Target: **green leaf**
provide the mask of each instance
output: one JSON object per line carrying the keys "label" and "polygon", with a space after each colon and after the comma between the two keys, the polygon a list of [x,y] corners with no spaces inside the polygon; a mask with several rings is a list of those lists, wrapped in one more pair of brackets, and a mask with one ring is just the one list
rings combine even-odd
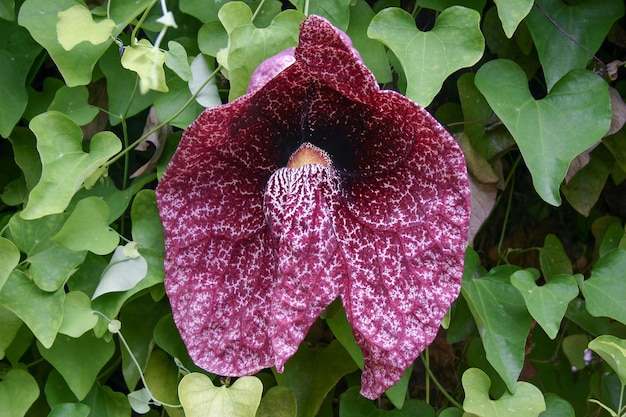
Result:
{"label": "green leaf", "polygon": [[0,379],[0,414],[4,417],[24,417],[31,406],[39,396],[39,387],[34,377],[24,370],[18,369],[11,369]]}
{"label": "green leaf", "polygon": [[[162,403],[175,404],[179,403],[177,391],[179,380],[179,370],[171,357],[161,350],[155,349],[151,353],[145,369],[144,376],[146,383],[155,399]],[[170,417],[184,417],[184,413],[180,408],[176,408],[165,406]]]}
{"label": "green leaf", "polygon": [[[205,108],[194,100],[182,113],[179,113],[180,109],[191,99],[191,94],[187,83],[178,77],[174,77],[167,80],[169,92],[165,93],[158,93],[155,95],[154,104],[159,120],[170,120],[170,124],[181,129],[186,129],[199,115]],[[176,115],[175,119],[170,119]]]}
{"label": "green leaf", "polygon": [[201,105],[207,108],[221,105],[222,103],[218,90],[215,75],[208,83],[206,82],[214,71],[215,70],[214,59],[199,53],[194,59],[190,66],[191,76],[188,83],[191,94],[195,94],[198,93],[195,99]]}
{"label": "green leaf", "polygon": [[89,197],[79,201],[75,208],[61,229],[56,235],[52,237],[53,240],[74,251],[87,250],[99,255],[105,255],[110,253],[117,247],[120,238],[117,232],[109,228],[109,208],[106,202],[98,197]]}
{"label": "green leaf", "polygon": [[43,346],[50,347],[54,341],[62,322],[65,292],[61,289],[53,293],[41,291],[22,271],[14,270],[0,292],[0,305],[10,310],[21,319],[30,329]]}
{"label": "green leaf", "polygon": [[517,379],[522,369],[525,356],[525,345],[532,321],[531,317],[528,313],[524,300],[518,291],[511,285],[509,277],[519,269],[512,266],[494,267],[487,275],[481,278],[472,278],[464,274],[461,292],[468,304],[477,325],[489,362],[503,379],[509,390],[513,392],[516,387]]}
{"label": "green leaf", "polygon": [[[597,336],[603,334],[607,334],[611,332],[610,321],[607,317],[595,317],[591,315],[586,307],[586,301],[580,298],[576,298],[570,303],[566,314],[566,318],[582,328],[593,336]],[[575,279],[582,281],[583,277],[582,275],[576,275]],[[579,282],[579,288],[581,286]]]}
{"label": "green leaf", "polygon": [[196,368],[188,353],[185,345],[181,338],[173,319],[172,314],[167,314],[158,322],[154,329],[153,337],[156,344],[158,346],[170,355],[171,357],[176,358],[186,367],[191,370]]}
{"label": "green leaf", "polygon": [[53,365],[56,370],[61,374],[76,397],[82,401],[90,391],[100,371],[113,355],[115,351],[115,343],[96,338],[91,331],[78,338],[74,338],[64,335],[59,335],[51,347],[46,348],[38,344],[39,351],[44,358]]}
{"label": "green leaf", "polygon": [[590,337],[586,334],[572,334],[574,335],[569,335],[564,338],[562,344],[562,348],[563,352],[569,361],[571,365],[577,369],[584,369],[587,365],[585,358],[585,350],[587,349]]}
{"label": "green leaf", "polygon": [[48,110],[61,112],[67,116],[79,126],[86,125],[96,117],[99,112],[97,107],[92,106],[88,103],[89,95],[87,88],[83,86],[71,87],[63,86],[57,90]]}
{"label": "green leaf", "polygon": [[477,11],[481,11],[485,8],[486,0],[420,0],[419,6],[439,11],[442,11],[448,8],[456,5],[460,5],[469,8],[471,8]]}
{"label": "green leaf", "polygon": [[63,320],[58,332],[76,338],[78,338],[88,331],[95,327],[98,321],[98,317],[96,316],[91,308],[91,303],[89,297],[84,293],[80,291],[72,291],[66,294],[63,309]]}
{"label": "green leaf", "polygon": [[11,241],[4,238],[0,236],[0,291],[7,280],[11,272],[18,264],[20,260],[20,251]]}
{"label": "green leaf", "polygon": [[121,142],[113,133],[104,131],[94,135],[90,142],[90,153],[84,153],[82,147],[82,130],[70,119],[61,113],[55,112],[47,112],[36,117],[30,122],[30,127],[38,138],[37,145],[42,163],[42,174],[39,182],[29,195],[29,201],[21,215],[25,219],[34,219],[65,210],[73,196],[83,184],[85,180],[97,171],[100,166],[121,150]]}
{"label": "green leaf", "polygon": [[560,240],[554,234],[549,234],[545,236],[544,245],[541,249],[539,254],[541,267],[543,274],[546,279],[555,275],[566,274],[573,274],[572,264],[567,255]]}
{"label": "green leaf", "polygon": [[537,417],[546,407],[543,396],[540,390],[532,384],[525,382],[517,382],[513,394],[506,392],[497,400],[492,400],[489,396],[489,391],[491,384],[489,377],[482,370],[475,368],[470,368],[463,373],[462,382],[465,393],[465,399],[463,403],[463,408],[465,412],[470,413],[479,417],[511,417],[515,416],[526,417]]}
{"label": "green leaf", "polygon": [[14,13],[15,4],[14,0],[0,0],[0,18],[11,21],[15,19],[15,11]]}
{"label": "green leaf", "polygon": [[585,70],[574,70],[565,75],[554,87],[546,97],[540,100],[535,100],[529,91],[526,75],[518,65],[508,60],[493,60],[482,66],[477,73],[475,79],[476,85],[513,136],[531,173],[534,186],[539,195],[548,203],[557,206],[561,204],[559,187],[572,160],[579,154],[599,140],[609,128],[611,119],[610,101],[607,84],[597,75]]}
{"label": "green leaf", "polygon": [[97,410],[96,417],[126,417],[131,415],[131,409],[126,396],[122,393],[113,391],[109,386],[102,386],[99,384],[95,384],[93,388],[82,402],[90,407],[91,410]]}
{"label": "green leaf", "polygon": [[116,27],[115,22],[109,19],[103,19],[99,22],[95,22],[91,13],[87,7],[78,5],[69,8],[58,13],[56,28],[57,29],[58,41],[63,48],[68,51],[72,49],[77,45],[83,42],[88,42],[94,45],[102,44],[110,40],[113,31]]}
{"label": "green leaf", "polygon": [[[599,2],[589,0],[577,2],[573,5],[569,5],[561,0],[540,0],[539,4],[556,24],[552,23],[541,10],[538,6],[533,7],[526,20],[529,29],[537,49],[547,85],[548,91],[567,73],[573,69],[585,69],[590,58],[589,53],[580,44],[594,53],[598,50],[614,22],[624,14],[624,3],[619,0],[610,0]],[[574,38],[578,44],[566,37],[563,32]]]}
{"label": "green leaf", "polygon": [[622,385],[626,385],[626,340],[610,335],[603,335],[596,338],[589,343],[589,348],[598,354],[615,371],[619,378]]}
{"label": "green leaf", "polygon": [[63,377],[56,369],[52,368],[46,378],[44,390],[47,403],[52,408],[58,405],[66,403],[77,403],[78,400],[67,384]]}
{"label": "green leaf", "polygon": [[288,0],[294,5],[298,11],[308,15],[314,14],[328,19],[332,25],[344,31],[347,29],[350,18],[350,10],[349,10],[352,0],[337,0],[333,1],[319,0]]}
{"label": "green leaf", "polygon": [[90,410],[89,406],[81,403],[61,403],[53,407],[47,417],[88,417]]}
{"label": "green leaf", "polygon": [[407,78],[406,96],[425,107],[430,104],[448,76],[459,69],[473,65],[481,58],[484,50],[484,40],[480,30],[480,13],[457,5],[444,10],[438,17],[432,30],[427,32],[417,30],[413,16],[399,8],[387,8],[378,13],[372,20],[367,33],[369,37],[379,40],[389,47],[398,59]]}
{"label": "green leaf", "polygon": [[0,45],[0,60],[2,64],[2,71],[0,71],[0,109],[0,136],[8,137],[14,127],[21,117],[26,108],[28,100],[27,91],[25,87],[26,78],[35,59],[41,50],[41,46],[34,41],[26,29],[20,26],[15,22],[0,22],[0,37],[3,41]]}
{"label": "green leaf", "polygon": [[289,388],[278,386],[274,386],[268,390],[266,394],[262,398],[255,417],[297,417],[297,405],[294,393]]}
{"label": "green leaf", "polygon": [[146,275],[148,267],[146,260],[141,256],[134,258],[127,256],[124,252],[124,247],[119,245],[115,250],[105,271],[92,297],[93,300],[106,293],[127,291],[136,286]]}
{"label": "green leaf", "polygon": [[209,21],[200,28],[198,32],[198,47],[202,53],[211,56],[216,57],[218,52],[222,49],[227,48],[228,44],[228,34],[222,24],[218,21]]}
{"label": "green leaf", "polygon": [[526,17],[531,10],[533,5],[533,0],[494,0],[496,4],[499,17],[502,22],[502,26],[507,37],[511,38],[520,22]]}
{"label": "green leaf", "polygon": [[525,301],[528,311],[544,330],[551,340],[555,339],[559,330],[561,321],[565,315],[569,302],[575,298],[579,292],[577,284],[574,278],[570,275],[554,275],[541,286],[537,286],[535,282],[539,277],[538,271],[534,270],[523,270],[515,272],[511,277],[511,282],[514,287],[518,289]]}
{"label": "green leaf", "polygon": [[165,61],[165,53],[159,49],[154,47],[147,39],[142,39],[133,46],[125,47],[123,55],[121,59],[122,66],[137,73],[140,78],[140,90],[141,94],[146,94],[150,90],[165,92],[169,91],[165,79],[165,74],[163,66]]}
{"label": "green leaf", "polygon": [[357,366],[339,342],[333,341],[325,348],[310,348],[304,344],[301,345],[295,355],[286,362],[283,374],[275,374],[278,385],[288,387],[296,394],[298,417],[315,417],[325,397],[343,376],[357,369]]}
{"label": "green leaf", "polygon": [[580,283],[581,289],[586,301],[586,307],[590,314],[597,317],[604,316],[612,318],[626,324],[626,305],[623,300],[626,300],[626,280],[623,279],[623,274],[626,269],[626,250],[617,249],[600,258],[593,267],[590,278]]}
{"label": "green leaf", "polygon": [[29,129],[21,127],[16,127],[8,138],[12,145],[15,163],[19,166],[23,173],[26,182],[27,190],[31,191],[39,180],[41,173],[41,162],[36,147],[36,139],[34,135]]}
{"label": "green leaf", "polygon": [[423,417],[436,417],[435,409],[422,400],[409,399],[401,409],[396,409],[388,411],[378,408],[373,401],[367,399],[359,394],[359,387],[351,387],[340,395],[339,416],[342,417],[412,417],[416,416]]}
{"label": "green leaf", "polygon": [[187,56],[187,53],[184,47],[179,43],[175,41],[168,41],[168,49],[165,53],[165,65],[176,73],[183,81],[189,81],[192,75]]}
{"label": "green leaf", "polygon": [[305,16],[301,13],[294,10],[285,10],[273,19],[269,27],[263,28],[257,28],[252,22],[252,12],[248,6],[241,2],[232,2],[224,5],[220,10],[218,15],[228,34],[229,40],[228,49],[226,53],[226,62],[219,62],[226,65],[230,82],[229,100],[231,101],[245,93],[253,72],[260,63],[265,59],[297,44],[299,31],[299,25]]}
{"label": "green leaf", "polygon": [[198,373],[191,373],[184,376],[179,385],[179,397],[186,417],[219,417],[223,416],[242,417],[254,417],[260,402],[263,386],[260,380],[253,376],[245,376],[238,379],[229,387],[224,386],[215,387],[212,382],[206,375]]}
{"label": "green leaf", "polygon": [[575,411],[571,404],[567,401],[555,394],[551,393],[544,394],[544,398],[546,405],[546,410],[540,414],[540,417],[575,417]]}
{"label": "green leaf", "polygon": [[22,320],[10,310],[0,305],[0,322],[2,325],[0,328],[0,359],[4,359],[6,349],[10,346],[18,333],[19,330],[22,325]]}

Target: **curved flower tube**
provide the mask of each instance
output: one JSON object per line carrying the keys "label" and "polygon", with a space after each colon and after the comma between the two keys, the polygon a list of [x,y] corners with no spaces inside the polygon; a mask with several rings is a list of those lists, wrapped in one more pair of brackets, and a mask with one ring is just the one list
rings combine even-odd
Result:
{"label": "curved flower tube", "polygon": [[336,297],[340,297],[365,360],[361,394],[374,399],[392,386],[436,335],[443,316],[459,294],[469,220],[469,189],[463,153],[448,133],[426,110],[396,92],[380,90],[374,77],[340,31],[318,16],[309,16],[303,23],[294,62],[254,91],[230,103],[206,110],[187,130],[157,189],[157,201],[166,236],[165,284],[177,326],[194,362],[209,371],[221,375],[240,376],[275,366],[280,373],[318,316]]}

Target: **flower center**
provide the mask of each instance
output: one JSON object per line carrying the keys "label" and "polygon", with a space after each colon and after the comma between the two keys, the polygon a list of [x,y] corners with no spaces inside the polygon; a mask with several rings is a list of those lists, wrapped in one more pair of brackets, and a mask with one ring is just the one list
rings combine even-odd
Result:
{"label": "flower center", "polygon": [[292,154],[287,164],[287,168],[299,168],[305,165],[319,164],[324,166],[328,166],[332,164],[331,159],[327,152],[306,141]]}

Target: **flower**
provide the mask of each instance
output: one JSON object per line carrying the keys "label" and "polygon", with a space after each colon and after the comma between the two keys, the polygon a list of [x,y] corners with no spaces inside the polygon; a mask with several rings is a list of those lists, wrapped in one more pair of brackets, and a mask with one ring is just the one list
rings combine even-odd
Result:
{"label": "flower", "polygon": [[157,189],[157,201],[165,233],[165,285],[177,326],[194,362],[212,373],[233,376],[251,374],[274,365],[280,373],[285,363],[296,351],[311,325],[332,301],[340,296],[357,341],[364,354],[361,394],[374,399],[400,379],[405,370],[435,337],[444,314],[459,294],[469,219],[469,188],[463,155],[455,141],[429,113],[397,92],[380,90],[374,77],[340,31],[318,16],[310,16],[303,22],[294,62],[254,91],[230,103],[206,110],[187,130]]}

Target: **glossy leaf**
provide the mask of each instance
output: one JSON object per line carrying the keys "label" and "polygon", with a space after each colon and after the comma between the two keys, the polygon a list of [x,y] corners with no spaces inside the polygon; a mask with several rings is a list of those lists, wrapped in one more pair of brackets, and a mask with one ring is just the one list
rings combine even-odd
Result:
{"label": "glossy leaf", "polygon": [[488,376],[482,370],[475,368],[471,368],[463,373],[462,382],[465,393],[465,399],[463,403],[463,410],[479,417],[538,417],[546,408],[543,395],[539,389],[530,383],[524,382],[517,382],[513,393],[505,392],[498,400],[491,400],[489,393],[491,382]]}
{"label": "glossy leaf", "polygon": [[11,369],[5,373],[0,381],[0,414],[4,417],[23,417],[39,396],[39,387],[34,377],[27,372],[21,369]]}
{"label": "glossy leaf", "polygon": [[624,301],[626,298],[626,280],[623,279],[623,274],[626,269],[626,250],[619,249],[608,253],[597,261],[592,270],[590,278],[580,283],[581,290],[585,298],[587,310],[594,316],[604,316],[612,318],[626,324],[626,305]]}
{"label": "glossy leaf", "polygon": [[[614,22],[624,14],[624,3],[619,0],[608,0],[600,3],[590,0],[583,1],[570,5],[562,0],[542,0],[538,3],[556,24],[552,23],[538,6],[533,7],[526,21],[539,55],[547,85],[548,91],[552,91],[553,86],[567,73],[573,69],[585,69],[590,58],[588,50],[595,54]],[[563,32],[574,38],[576,42],[568,38]],[[583,45],[587,50],[579,45]]]}
{"label": "glossy leaf", "polygon": [[263,386],[260,380],[253,376],[240,377],[229,387],[224,386],[216,387],[207,376],[199,373],[191,373],[184,376],[179,385],[179,397],[184,410],[186,417],[218,417],[222,416],[243,417],[253,417],[260,403]]}
{"label": "glossy leaf", "polygon": [[63,306],[65,294],[62,289],[52,293],[41,291],[22,271],[14,270],[0,292],[0,305],[10,310],[22,320],[30,329],[43,346],[51,347],[61,326],[63,314]]}
{"label": "glossy leaf", "polygon": [[52,237],[53,240],[74,251],[88,250],[96,254],[103,255],[111,253],[117,246],[120,240],[118,233],[109,228],[109,208],[106,202],[97,197],[89,197],[79,201],[74,210],[56,235]]}
{"label": "glossy leaf", "polygon": [[445,79],[456,70],[473,65],[481,58],[484,48],[484,40],[479,28],[480,14],[473,10],[458,6],[454,6],[444,10],[438,17],[433,29],[427,32],[418,31],[412,16],[399,8],[388,8],[381,11],[373,18],[368,30],[368,36],[378,40],[388,46],[398,59],[407,78],[406,96],[423,106],[428,106],[440,90]]}
{"label": "glossy leaf", "polygon": [[69,51],[82,42],[88,42],[94,45],[103,44],[110,40],[112,33],[116,26],[112,20],[108,19],[104,19],[98,22],[95,22],[91,13],[87,7],[78,5],[69,8],[58,13],[56,25],[58,41],[65,50]]}
{"label": "glossy leaf", "polygon": [[359,394],[358,387],[352,387],[341,394],[339,408],[339,417],[412,417],[416,416],[425,417],[436,417],[435,409],[422,400],[411,399],[407,400],[405,404],[401,409],[388,410],[383,410],[377,407],[374,402],[365,398]]}
{"label": "glossy leaf", "polygon": [[[57,371],[61,374],[74,394],[79,400],[83,400],[90,391],[100,371],[113,355],[115,348],[115,344],[95,337],[91,331],[78,338],[74,338],[64,335],[59,335],[52,346],[48,348],[39,345],[39,351],[44,358],[54,366]],[[74,366],[79,362],[81,366]]]}
{"label": "glossy leaf", "polygon": [[87,88],[83,86],[71,87],[63,86],[56,91],[55,96],[48,109],[48,110],[61,112],[67,116],[75,123],[80,126],[85,125],[94,119],[99,112],[98,108],[92,106],[88,103],[89,95]]}
{"label": "glossy leaf", "polygon": [[295,355],[286,362],[283,374],[274,374],[279,386],[284,386],[292,390],[296,396],[298,417],[315,417],[324,399],[341,377],[357,369],[356,365],[344,348],[336,341],[323,348],[308,348],[305,344],[301,345]]}
{"label": "glossy leaf", "polygon": [[91,307],[90,299],[85,293],[78,291],[72,291],[66,294],[63,307],[63,320],[58,332],[68,336],[76,338],[80,337],[89,330],[95,327],[98,321],[98,317],[94,313]]}
{"label": "glossy leaf", "polygon": [[245,93],[253,71],[263,60],[273,55],[297,44],[299,24],[305,18],[302,13],[292,10],[287,10],[276,16],[268,28],[257,28],[252,22],[252,12],[248,6],[241,2],[231,2],[223,6],[219,13],[219,17],[228,34],[229,42],[225,62],[220,61],[228,70],[228,75],[230,82],[229,100],[231,101]]}
{"label": "glossy leaf", "polygon": [[540,100],[535,100],[529,90],[526,76],[520,67],[511,60],[494,60],[483,65],[476,74],[476,85],[513,136],[531,173],[536,191],[548,203],[556,206],[560,205],[559,185],[564,178],[570,163],[575,157],[599,140],[609,128],[611,117],[610,102],[607,85],[599,76],[584,70],[575,70],[565,75],[554,87],[546,97]]}
{"label": "glossy leaf", "polygon": [[497,7],[499,17],[502,22],[502,26],[507,37],[511,38],[520,23],[529,13],[533,5],[533,0],[517,0],[513,1],[509,0],[495,0]]}
{"label": "glossy leaf", "polygon": [[[28,203],[21,215],[25,219],[34,219],[65,210],[73,196],[87,178],[94,174],[104,162],[121,150],[121,142],[113,133],[105,131],[97,133],[90,141],[90,153],[83,152],[82,143],[82,133],[79,127],[70,119],[61,113],[55,112],[47,112],[36,117],[30,122],[30,127],[38,138],[37,146],[42,162],[42,173],[40,181],[31,192]],[[72,182],[65,179],[71,178]]]}
{"label": "glossy leaf", "polygon": [[559,330],[561,322],[566,312],[569,302],[575,298],[579,292],[575,279],[570,275],[563,274],[551,276],[544,285],[538,286],[535,282],[539,277],[538,271],[534,270],[522,270],[514,273],[511,277],[511,282],[514,287],[518,289],[524,299],[529,312],[532,316],[541,326],[551,339],[555,339]]}
{"label": "glossy leaf", "polygon": [[11,272],[18,264],[20,260],[20,251],[11,241],[4,238],[0,237],[0,291],[2,287],[7,280]]}
{"label": "glossy leaf", "polygon": [[495,369],[506,384],[507,388],[511,391],[515,390],[517,381],[523,365],[525,354],[525,342],[530,329],[532,319],[528,312],[521,294],[510,284],[509,277],[519,269],[512,266],[495,267],[485,276],[478,278],[472,278],[465,276],[461,292],[468,304],[476,322],[489,362]]}
{"label": "glossy leaf", "polygon": [[618,376],[622,385],[626,385],[626,340],[610,335],[603,335],[596,338],[589,343],[589,348],[601,356],[616,373]]}

